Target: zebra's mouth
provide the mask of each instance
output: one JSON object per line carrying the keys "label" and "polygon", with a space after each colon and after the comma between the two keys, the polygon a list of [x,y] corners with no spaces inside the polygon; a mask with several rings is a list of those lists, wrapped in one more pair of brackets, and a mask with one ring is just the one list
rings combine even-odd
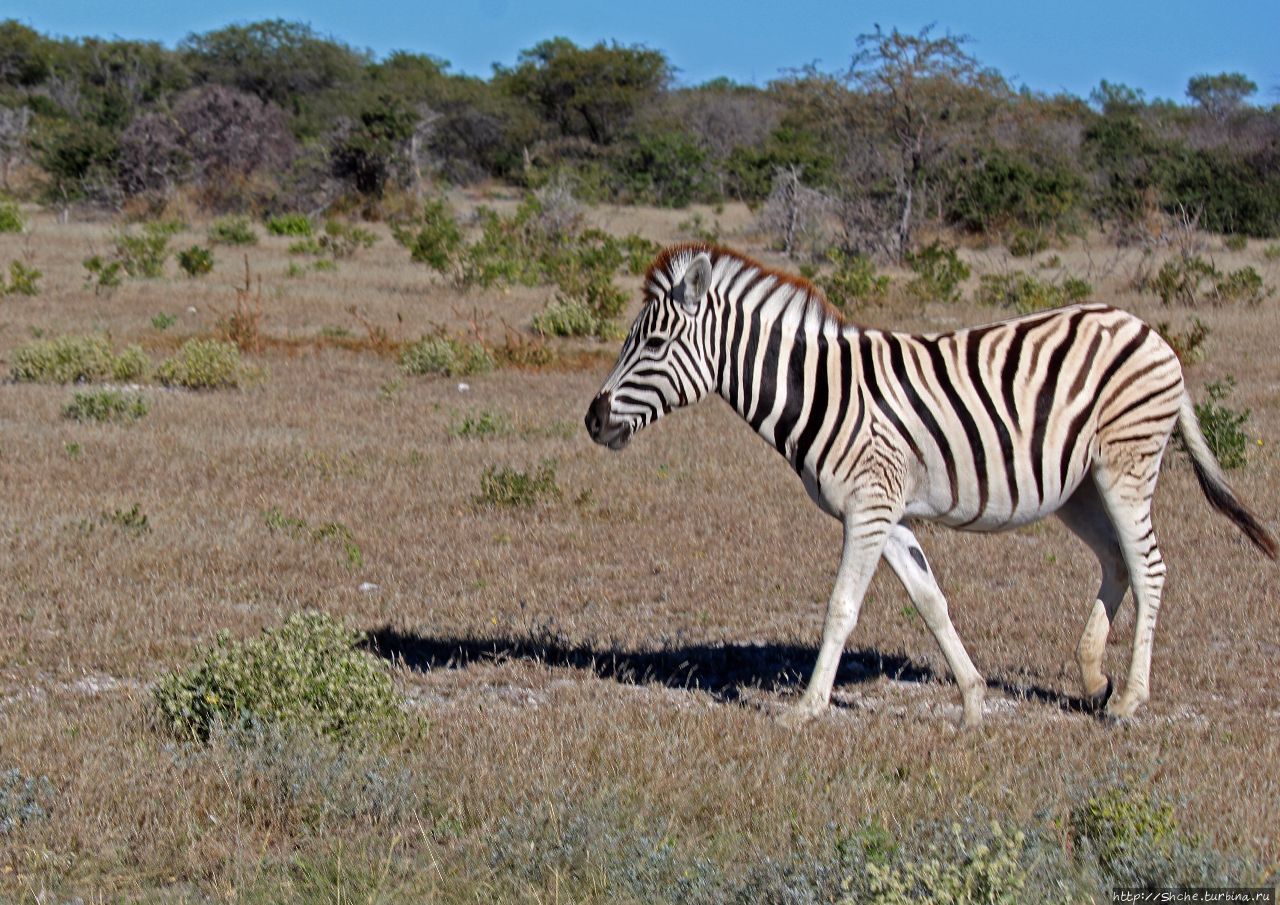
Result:
{"label": "zebra's mouth", "polygon": [[605,446],[614,451],[619,451],[626,447],[632,438],[634,432],[629,423],[623,422],[616,425],[612,425],[594,438],[597,443]]}

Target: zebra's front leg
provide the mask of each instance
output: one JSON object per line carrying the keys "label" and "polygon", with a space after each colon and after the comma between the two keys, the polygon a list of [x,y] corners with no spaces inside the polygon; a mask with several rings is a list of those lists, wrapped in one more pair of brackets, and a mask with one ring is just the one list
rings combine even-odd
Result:
{"label": "zebra's front leg", "polygon": [[885,547],[884,556],[906,590],[912,602],[933,634],[961,691],[963,707],[963,728],[976,728],[982,722],[985,682],[969,657],[951,621],[946,600],[915,536],[906,526],[899,524],[892,529]]}
{"label": "zebra's front leg", "polygon": [[855,626],[866,591],[882,553],[890,530],[900,514],[897,507],[886,503],[878,505],[865,505],[846,514],[844,521],[844,540],[841,560],[827,610],[821,646],[815,667],[803,697],[782,716],[783,723],[796,726],[821,714],[828,705],[840,659],[848,637]]}

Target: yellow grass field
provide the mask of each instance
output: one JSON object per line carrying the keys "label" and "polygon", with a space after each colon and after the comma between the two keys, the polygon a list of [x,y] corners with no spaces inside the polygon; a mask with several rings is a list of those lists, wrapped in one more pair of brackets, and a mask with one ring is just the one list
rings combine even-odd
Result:
{"label": "yellow grass field", "polygon": [[[791,470],[717,399],[663,419],[618,455],[590,443],[581,416],[616,354],[616,342],[549,340],[569,364],[456,378],[408,376],[368,341],[370,324],[402,343],[437,328],[525,331],[553,289],[459,290],[421,266],[377,224],[378,243],[329,271],[289,276],[288,238],[266,236],[246,254],[263,296],[263,379],[242,389],[199,393],[144,386],[152,411],[132,426],[79,423],[61,416],[76,387],[7,382],[0,386],[0,769],[49,779],[39,816],[0,833],[0,901],[644,901],[603,856],[602,829],[582,829],[584,813],[625,840],[658,840],[680,865],[707,858],[730,876],[869,825],[907,841],[923,827],[969,820],[1046,828],[1067,845],[1066,813],[1099,782],[1150,784],[1190,834],[1265,866],[1280,863],[1280,572],[1204,501],[1182,453],[1171,451],[1157,499],[1157,526],[1170,572],[1155,645],[1151,702],[1134,724],[1114,729],[1077,710],[1074,649],[1097,590],[1094,557],[1054,521],[997,537],[920,530],[968,651],[990,684],[984,729],[958,733],[959,699],[932,638],[887,570],[875,579],[824,718],[794,733],[774,722],[772,706],[799,695],[812,665],[839,552],[839,525],[812,506]],[[187,747],[153,726],[149,685],[223,632],[246,639],[301,609],[319,609],[370,635],[422,725],[384,750],[355,752],[353,769],[400,803],[372,809],[373,786],[304,794],[224,746]],[[0,235],[0,271],[15,259],[42,270],[39,296],[0,296],[0,371],[8,375],[14,349],[38,336],[104,332],[117,348],[136,342],[157,362],[190,336],[213,336],[245,276],[241,250],[215,245],[215,271],[195,281],[177,271],[95,295],[80,262],[108,248],[114,223],[69,223],[30,209],[26,235]],[[1238,382],[1229,404],[1251,409],[1249,466],[1229,474],[1239,494],[1274,528],[1280,523],[1280,303],[1172,309],[1129,288],[1143,254],[1091,238],[1016,261],[999,248],[962,250],[977,276],[1059,260],[1057,270],[1090,281],[1096,298],[1184,331],[1196,315],[1210,328],[1205,360],[1186,369],[1193,394],[1229,374]],[[924,304],[895,299],[855,314],[871,326],[938,331],[1006,316],[972,302]],[[475,502],[486,466],[532,469],[551,459],[562,496],[522,510]],[[690,213],[600,207],[590,217],[603,228],[673,242]],[[1205,250],[1223,269],[1254,265],[1268,286],[1280,286],[1280,266],[1257,241],[1234,253],[1206,235]],[[701,212],[727,243],[783,265],[752,232],[749,211]],[[271,530],[267,512],[346,528],[359,562],[337,544]],[[1106,671],[1123,676],[1133,629],[1128,601],[1108,645]],[[488,412],[500,427],[489,436],[458,436],[462,423]],[[132,530],[109,517],[137,505],[149,530]],[[206,243],[203,222],[174,237],[172,248]]]}

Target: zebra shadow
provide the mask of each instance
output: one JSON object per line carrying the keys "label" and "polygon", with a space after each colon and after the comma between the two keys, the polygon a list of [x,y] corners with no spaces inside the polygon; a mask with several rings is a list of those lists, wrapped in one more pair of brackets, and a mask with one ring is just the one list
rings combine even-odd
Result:
{"label": "zebra shadow", "polygon": [[[650,685],[700,691],[723,703],[742,702],[745,692],[758,691],[788,695],[802,691],[818,654],[814,647],[781,643],[684,644],[652,650],[628,650],[612,646],[575,645],[549,632],[530,636],[480,637],[436,636],[403,632],[386,625],[369,633],[364,645],[373,653],[417,671],[464,670],[473,666],[518,661],[577,670],[604,680],[635,686]],[[856,686],[883,678],[910,683],[952,682],[950,678],[904,656],[861,648],[845,649],[836,678],[836,686]],[[1084,700],[1032,684],[998,678],[987,681],[989,687],[1016,699],[1029,700],[1070,712],[1086,712]]]}

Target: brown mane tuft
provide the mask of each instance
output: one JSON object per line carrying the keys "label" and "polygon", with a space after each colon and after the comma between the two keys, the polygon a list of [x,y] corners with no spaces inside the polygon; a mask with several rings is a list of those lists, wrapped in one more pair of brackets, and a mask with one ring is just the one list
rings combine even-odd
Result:
{"label": "brown mane tuft", "polygon": [[674,258],[684,254],[706,252],[714,264],[719,258],[730,257],[742,262],[747,267],[753,268],[773,278],[779,283],[788,284],[803,291],[807,300],[818,305],[825,316],[839,325],[848,323],[839,310],[832,305],[821,290],[809,280],[799,275],[786,272],[766,265],[754,258],[723,245],[697,241],[692,241],[669,246],[663,249],[650,265],[645,274],[645,285],[652,283],[656,274],[664,273],[674,281],[674,275],[668,270]]}

